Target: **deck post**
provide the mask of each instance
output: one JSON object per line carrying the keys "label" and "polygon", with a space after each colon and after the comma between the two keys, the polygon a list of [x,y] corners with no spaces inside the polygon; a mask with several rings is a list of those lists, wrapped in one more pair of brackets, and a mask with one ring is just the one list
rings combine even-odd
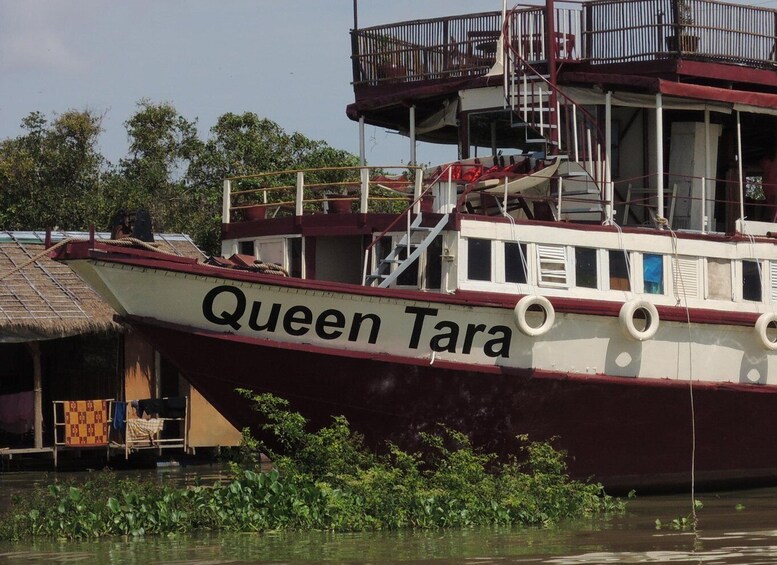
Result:
{"label": "deck post", "polygon": [[409,126],[410,148],[410,165],[413,166],[416,164],[416,136],[415,109],[415,105],[411,105],[409,109]]}
{"label": "deck post", "polygon": [[365,214],[368,212],[369,184],[369,171],[366,167],[362,166],[360,170],[360,213]]}
{"label": "deck post", "polygon": [[701,194],[702,203],[701,212],[701,229],[702,233],[707,233],[707,225],[709,216],[708,211],[708,206],[706,188],[707,179],[713,176],[710,170],[711,163],[710,154],[710,111],[707,107],[704,111],[705,137],[705,159],[704,176],[702,177]]}
{"label": "deck post", "polygon": [[[663,121],[662,96],[660,92],[656,94],[656,164],[657,176],[656,180],[657,200],[658,205],[657,214],[660,218],[664,216],[664,176],[663,153]],[[659,223],[659,228],[663,229],[665,224]]]}
{"label": "deck post", "polygon": [[298,171],[296,175],[296,186],[295,209],[295,216],[303,216],[304,185],[304,174],[302,171]]}
{"label": "deck post", "polygon": [[604,181],[606,200],[605,217],[608,224],[613,224],[613,214],[614,192],[612,184],[611,163],[612,131],[612,92],[608,91],[605,96],[605,161]]}
{"label": "deck post", "polygon": [[365,134],[365,124],[364,117],[362,114],[359,118],[359,152],[360,166],[366,166]]}
{"label": "deck post", "polygon": [[740,223],[744,227],[745,214],[744,211],[744,179],[743,175],[742,150],[741,121],[741,112],[737,109],[737,153],[738,175],[739,197]]}
{"label": "deck post", "polygon": [[[414,197],[413,214],[420,214],[420,200],[421,193],[423,189],[423,171],[419,168],[413,168],[414,176]],[[410,253],[409,240],[408,241],[408,254]]]}
{"label": "deck post", "polygon": [[225,179],[223,183],[222,213],[222,224],[229,224],[230,222],[231,181],[229,179]]}

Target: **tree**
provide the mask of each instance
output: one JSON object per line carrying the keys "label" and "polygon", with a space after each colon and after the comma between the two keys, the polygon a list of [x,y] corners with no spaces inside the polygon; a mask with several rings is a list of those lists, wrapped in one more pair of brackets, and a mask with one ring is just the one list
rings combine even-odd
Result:
{"label": "tree", "polygon": [[[65,112],[50,122],[39,112],[33,112],[22,120],[23,135],[0,141],[0,228],[23,230],[58,226],[68,230],[85,230],[93,225],[106,230],[118,209],[132,211],[143,207],[151,212],[155,230],[187,233],[207,252],[218,253],[221,221],[221,200],[223,181],[226,177],[289,169],[349,166],[359,164],[356,156],[295,132],[290,134],[275,122],[252,113],[222,115],[211,129],[209,138],[204,142],[198,137],[196,123],[181,116],[172,104],[141,100],[134,115],[125,122],[129,140],[129,154],[114,167],[99,153],[98,146],[102,117],[89,110]],[[325,182],[339,173],[328,173],[315,177]]]}
{"label": "tree", "polygon": [[100,220],[104,211],[100,205],[100,181],[105,161],[97,149],[97,142],[101,129],[102,118],[89,110],[70,110],[58,116],[50,125],[41,112],[33,112],[22,120],[22,128],[27,132],[18,137],[0,142],[0,222],[5,229],[40,229],[56,226],[69,229],[85,229],[89,224]]}
{"label": "tree", "polygon": [[220,117],[210,131],[210,136],[203,149],[192,161],[186,176],[186,180],[199,205],[199,214],[192,215],[192,220],[198,223],[191,232],[206,250],[216,251],[220,235],[222,186],[224,178],[273,171],[319,167],[353,166],[358,164],[358,158],[348,152],[332,148],[324,142],[312,140],[297,132],[288,134],[274,121],[247,112],[242,114],[227,113]]}
{"label": "tree", "polygon": [[125,123],[129,139],[129,157],[120,161],[118,175],[110,180],[116,189],[123,190],[125,201],[121,207],[128,209],[145,208],[151,212],[157,231],[181,231],[187,224],[184,216],[191,208],[191,197],[188,193],[184,174],[191,160],[197,156],[204,146],[197,136],[196,121],[192,122],[182,117],[171,103],[154,104],[148,100],[141,100],[138,104],[138,111]]}

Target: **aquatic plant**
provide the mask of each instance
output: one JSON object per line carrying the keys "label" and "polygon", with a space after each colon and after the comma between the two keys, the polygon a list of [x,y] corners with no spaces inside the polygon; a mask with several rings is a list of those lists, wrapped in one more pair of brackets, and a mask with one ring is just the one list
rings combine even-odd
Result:
{"label": "aquatic plant", "polygon": [[[244,391],[266,420],[262,431],[267,443],[246,433],[240,454],[243,462],[233,464],[233,480],[208,486],[170,487],[145,481],[118,479],[109,471],[98,473],[84,484],[54,484],[17,499],[10,511],[0,518],[0,539],[20,539],[33,536],[50,536],[68,539],[85,539],[112,535],[135,536],[209,530],[245,532],[290,529],[313,529],[343,531],[410,528],[463,527],[489,525],[551,525],[565,519],[623,510],[624,503],[605,494],[601,485],[569,480],[563,454],[547,443],[532,442],[523,436],[525,461],[498,462],[494,455],[477,451],[463,434],[445,428],[438,434],[423,434],[424,453],[409,453],[391,444],[384,455],[366,449],[360,436],[352,431],[344,417],[335,417],[330,425],[309,433],[305,418],[289,409],[286,401],[270,395],[257,395]],[[273,460],[273,470],[264,473],[259,466],[259,452],[267,453]]]}

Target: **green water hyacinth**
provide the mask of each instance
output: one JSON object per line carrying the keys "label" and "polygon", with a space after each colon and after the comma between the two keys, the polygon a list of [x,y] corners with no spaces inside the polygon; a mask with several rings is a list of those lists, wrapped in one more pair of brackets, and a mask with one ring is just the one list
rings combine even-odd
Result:
{"label": "green water hyacinth", "polygon": [[[314,432],[306,431],[306,419],[289,409],[285,400],[269,395],[257,395],[244,391],[265,418],[264,432],[283,448],[283,455],[245,433],[240,462],[232,463],[233,478],[229,482],[189,487],[172,487],[144,481],[117,478],[108,470],[81,484],[55,484],[18,499],[0,521],[0,539],[16,540],[41,536],[68,539],[89,539],[107,536],[137,536],[201,531],[258,532],[273,530],[304,530],[355,531],[409,528],[468,527],[494,525],[548,526],[567,519],[623,511],[624,503],[605,494],[601,485],[569,480],[563,455],[548,443],[523,441],[526,461],[497,462],[495,455],[478,452],[461,433],[445,429],[439,434],[423,434],[424,454],[407,452],[389,444],[386,454],[378,455],[365,448],[359,435],[352,432],[345,418],[335,417],[330,425]],[[260,450],[273,457],[273,470],[261,471],[258,463]]]}

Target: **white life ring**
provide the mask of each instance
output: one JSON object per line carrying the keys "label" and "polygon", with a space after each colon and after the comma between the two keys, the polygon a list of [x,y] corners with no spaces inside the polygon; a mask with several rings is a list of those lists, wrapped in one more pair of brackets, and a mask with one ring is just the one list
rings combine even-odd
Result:
{"label": "white life ring", "polygon": [[[540,336],[546,333],[553,326],[555,319],[555,312],[553,306],[546,297],[538,295],[526,295],[518,301],[514,309],[514,316],[516,325],[520,331],[526,335],[533,337]],[[533,307],[541,309],[544,314],[544,320],[542,324],[536,327],[527,322],[527,311]]]}
{"label": "white life ring", "polygon": [[[657,332],[659,325],[659,316],[656,307],[651,303],[647,301],[638,299],[634,299],[623,304],[620,311],[619,316],[622,328],[626,336],[639,341],[647,340],[653,337]],[[635,324],[635,314],[640,311],[645,319],[645,325],[644,329],[637,328]]]}
{"label": "white life ring", "polygon": [[777,340],[771,340],[768,334],[769,325],[774,324],[777,328],[777,313],[769,312],[760,315],[755,324],[754,329],[763,346],[767,349],[772,350],[777,350]]}

